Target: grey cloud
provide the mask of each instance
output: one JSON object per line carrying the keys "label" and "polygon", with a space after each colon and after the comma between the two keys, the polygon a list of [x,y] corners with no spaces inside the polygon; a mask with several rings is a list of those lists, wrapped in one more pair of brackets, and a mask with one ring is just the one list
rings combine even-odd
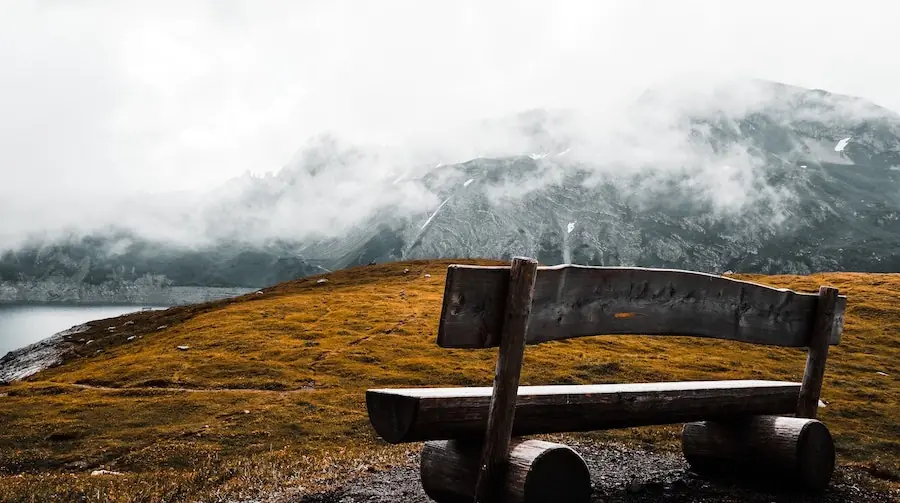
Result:
{"label": "grey cloud", "polygon": [[[337,233],[386,208],[408,213],[427,213],[442,201],[416,178],[438,163],[450,164],[474,157],[523,153],[568,142],[576,146],[525,184],[525,189],[560,180],[570,162],[593,171],[593,181],[618,177],[650,195],[671,179],[687,185],[725,213],[751,204],[789,204],[790,196],[766,185],[758,154],[739,144],[714,155],[685,141],[684,113],[744,113],[765,103],[784,102],[770,88],[733,84],[755,77],[862,96],[890,109],[900,109],[900,67],[890,64],[900,33],[892,25],[900,10],[889,2],[857,2],[850,8],[838,2],[612,2],[464,1],[439,4],[419,1],[357,1],[267,2],[245,1],[142,2],[93,0],[88,2],[3,2],[0,12],[0,246],[13,246],[29,232],[93,229],[118,224],[150,236],[186,242],[251,232],[263,237]],[[258,175],[301,164],[304,143],[332,131],[344,150],[360,146],[360,158],[316,173],[299,170],[272,207],[258,208],[244,204],[256,185],[285,184],[284,179],[224,182],[249,170]],[[570,111],[539,144],[502,118],[536,109]],[[884,111],[852,101],[826,104],[817,115],[880,116]],[[510,196],[523,188],[500,186],[496,196]],[[640,178],[648,166],[665,175]],[[412,182],[392,184],[401,175]]]}

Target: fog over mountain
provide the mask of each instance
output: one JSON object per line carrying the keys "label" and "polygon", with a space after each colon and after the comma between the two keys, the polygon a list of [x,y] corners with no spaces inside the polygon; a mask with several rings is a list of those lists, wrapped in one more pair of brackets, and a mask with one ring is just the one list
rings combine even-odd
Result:
{"label": "fog over mountain", "polygon": [[857,2],[852,14],[829,2],[714,4],[706,2],[464,2],[440,7],[423,3],[194,1],[173,3],[113,2],[52,2],[35,0],[0,5],[0,202],[0,300],[74,300],[145,296],[146,287],[159,293],[173,286],[239,286],[248,288],[351,265],[405,258],[534,255],[545,262],[682,267],[710,271],[804,272],[829,269],[896,270],[898,131],[900,69],[889,63],[900,36],[891,23],[898,8],[884,3]]}
{"label": "fog over mountain", "polygon": [[[502,138],[466,159],[445,159],[440,151],[401,152],[351,144],[331,134],[314,137],[278,172],[238,177],[200,196],[169,195],[164,206],[135,213],[143,218],[160,218],[159,224],[128,227],[127,214],[116,214],[119,224],[108,228],[83,228],[64,237],[44,237],[2,255],[0,277],[8,283],[54,276],[91,285],[134,280],[151,275],[170,285],[258,287],[305,275],[360,264],[413,258],[537,256],[543,262],[690,268],[718,273],[730,269],[748,272],[799,273],[827,270],[887,271],[900,270],[900,116],[865,100],[753,79],[713,87],[648,91],[622,112],[618,126],[602,129],[576,110],[536,110],[477,124],[473,137]],[[164,219],[178,223],[178,231],[166,236]]]}

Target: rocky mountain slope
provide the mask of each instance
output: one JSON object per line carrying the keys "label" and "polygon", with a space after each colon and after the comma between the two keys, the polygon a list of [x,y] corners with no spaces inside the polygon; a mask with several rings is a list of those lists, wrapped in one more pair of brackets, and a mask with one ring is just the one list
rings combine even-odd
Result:
{"label": "rocky mountain slope", "polygon": [[171,285],[258,287],[319,272],[372,262],[441,257],[479,257],[503,259],[518,254],[535,256],[546,263],[672,267],[716,272],[799,273],[834,270],[900,271],[900,116],[861,99],[768,82],[752,81],[700,91],[673,89],[649,92],[615,118],[599,118],[574,111],[535,111],[486,124],[475,135],[482,144],[503,144],[502,148],[469,151],[471,161],[439,163],[440,155],[411,158],[345,144],[329,135],[313,140],[279,173],[238,178],[209,193],[209,202],[189,217],[205,237],[203,246],[172,245],[142,237],[138,230],[97,231],[63,242],[38,241],[26,248],[0,255],[0,296],[29,282],[50,280],[77,286],[152,283]]}
{"label": "rocky mountain slope", "polygon": [[[607,141],[600,151],[572,140],[529,155],[477,160],[432,169],[419,179],[441,201],[430,214],[403,220],[374,219],[350,241],[344,236],[303,247],[304,257],[336,260],[331,267],[394,259],[459,256],[505,258],[515,254],[537,256],[542,262],[673,267],[714,271],[735,270],[768,273],[801,273],[826,270],[897,271],[900,265],[897,251],[900,207],[900,116],[862,102],[821,92],[777,87],[779,93],[741,113],[720,110],[682,118],[658,131],[627,132]],[[657,102],[650,98],[633,112],[638,116]],[[539,130],[548,145],[553,143],[552,131]]]}

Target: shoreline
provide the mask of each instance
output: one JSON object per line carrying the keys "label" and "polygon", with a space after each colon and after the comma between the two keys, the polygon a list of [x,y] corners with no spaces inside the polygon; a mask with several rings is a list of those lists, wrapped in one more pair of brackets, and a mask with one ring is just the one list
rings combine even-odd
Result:
{"label": "shoreline", "polygon": [[91,321],[61,331],[26,346],[11,351],[0,357],[0,384],[6,384],[23,379],[61,362],[63,354],[74,344],[67,341],[66,337],[79,334],[89,330]]}
{"label": "shoreline", "polygon": [[173,306],[195,304],[235,297],[249,293],[258,289],[243,287],[215,287],[158,285],[135,283],[110,283],[98,285],[76,284],[68,282],[47,281],[18,283],[0,282],[0,305],[26,304],[57,305],[80,305],[107,306],[130,305],[161,306]]}
{"label": "shoreline", "polygon": [[[137,308],[131,315],[152,311],[163,311],[174,308],[224,300],[244,295],[258,290],[250,288],[212,287],[156,286],[126,284],[112,288],[102,286],[94,287],[90,285],[59,285],[70,287],[61,295],[53,295],[52,282],[31,283],[24,289],[14,289],[9,282],[0,282],[0,308],[7,307],[108,307],[133,306]],[[0,385],[23,379],[62,362],[64,356],[76,346],[69,338],[88,330],[97,320],[90,320],[57,332],[37,341],[0,355]],[[14,290],[18,294],[14,297],[8,295]]]}

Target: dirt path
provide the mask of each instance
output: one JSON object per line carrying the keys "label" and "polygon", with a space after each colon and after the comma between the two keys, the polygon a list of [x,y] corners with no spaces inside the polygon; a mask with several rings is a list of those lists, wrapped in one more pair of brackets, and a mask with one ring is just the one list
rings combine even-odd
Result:
{"label": "dirt path", "polygon": [[[590,469],[593,489],[592,503],[607,502],[660,503],[689,502],[728,503],[814,503],[858,502],[863,503],[900,503],[900,491],[874,490],[871,479],[862,473],[842,468],[837,470],[828,489],[823,494],[813,495],[779,488],[763,483],[753,486],[743,482],[707,479],[694,474],[679,454],[654,452],[618,445],[593,444],[586,442],[568,443],[583,456]],[[397,467],[355,480],[330,492],[297,498],[279,499],[279,503],[395,503],[433,503],[421,488],[417,460],[413,464]]]}
{"label": "dirt path", "polygon": [[273,390],[250,388],[195,388],[173,387],[111,387],[72,383],[64,383],[52,382],[52,384],[70,386],[81,389],[118,392],[132,392],[136,391],[153,392],[164,392],[168,391],[175,392],[202,393],[233,392],[248,393],[281,394],[306,393],[316,389],[314,386],[291,390]]}

